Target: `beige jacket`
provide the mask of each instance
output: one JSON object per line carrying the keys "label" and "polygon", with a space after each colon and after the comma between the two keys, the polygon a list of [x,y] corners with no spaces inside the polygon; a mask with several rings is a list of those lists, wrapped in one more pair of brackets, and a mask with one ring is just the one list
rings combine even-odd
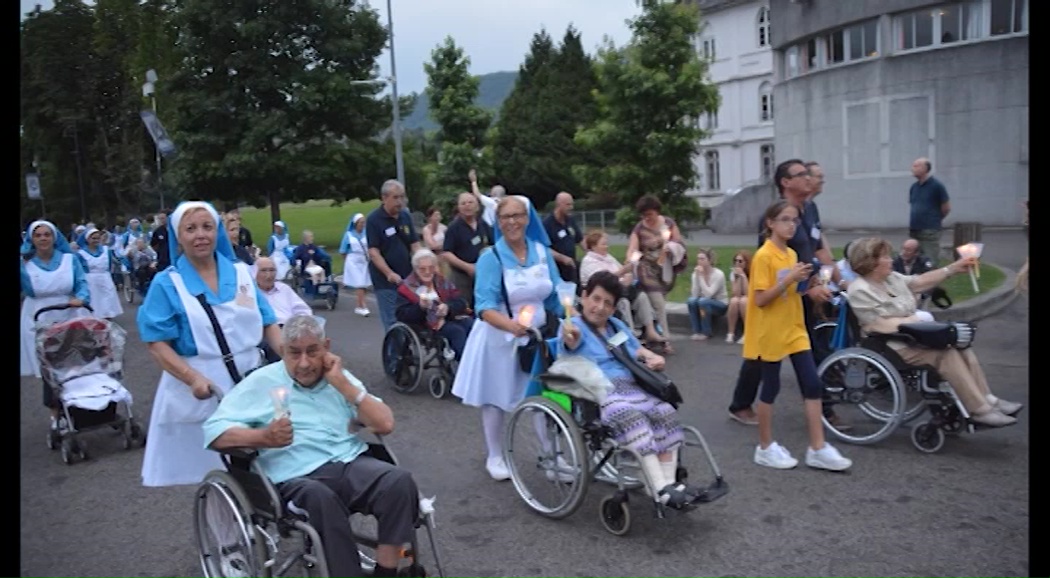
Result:
{"label": "beige jacket", "polygon": [[[850,283],[847,292],[850,308],[856,316],[862,331],[866,335],[870,333],[896,333],[900,324],[922,321],[915,315],[916,303],[910,285],[915,276],[905,275],[893,271],[885,281],[886,291],[876,287],[863,277],[859,277]],[[900,342],[889,342],[890,346],[897,350],[907,346]]]}

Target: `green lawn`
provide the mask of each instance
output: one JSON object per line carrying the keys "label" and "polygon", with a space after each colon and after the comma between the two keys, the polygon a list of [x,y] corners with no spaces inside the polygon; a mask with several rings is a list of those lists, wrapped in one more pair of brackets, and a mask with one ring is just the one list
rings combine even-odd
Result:
{"label": "green lawn", "polygon": [[[333,270],[337,275],[342,273],[342,257],[337,251],[347,224],[352,215],[358,212],[366,214],[379,205],[378,199],[363,203],[355,200],[335,207],[331,201],[311,201],[301,204],[281,204],[281,216],[290,229],[293,243],[299,243],[303,229],[314,231],[316,243],[325,247],[333,256]],[[241,209],[243,224],[252,232],[255,243],[264,249],[271,230],[269,208],[261,209]],[[975,297],[969,276],[961,274],[952,278],[943,285],[953,302],[957,303]],[[982,294],[1001,285],[1005,277],[1002,271],[988,264],[983,264],[978,285]],[[712,246],[716,256],[717,264],[727,275],[732,256],[739,248],[754,252],[755,247]],[[685,302],[690,290],[689,275],[682,274],[668,298],[674,302]],[[610,252],[622,262],[626,251],[626,245],[611,245]],[[689,245],[690,263],[695,264],[695,256],[699,246]],[[840,260],[843,251],[839,248],[833,251],[835,258]]]}

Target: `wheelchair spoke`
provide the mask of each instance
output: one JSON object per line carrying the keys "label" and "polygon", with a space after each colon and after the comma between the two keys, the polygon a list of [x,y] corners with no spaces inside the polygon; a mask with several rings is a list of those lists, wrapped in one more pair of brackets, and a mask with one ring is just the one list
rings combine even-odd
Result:
{"label": "wheelchair spoke", "polygon": [[[869,444],[882,440],[898,428],[904,416],[906,402],[904,381],[890,362],[874,351],[857,348],[848,348],[833,353],[819,366],[818,372],[824,385],[827,399],[832,402],[838,421],[833,423],[825,419],[825,425],[832,436],[847,443]],[[849,424],[840,427],[836,423]]]}

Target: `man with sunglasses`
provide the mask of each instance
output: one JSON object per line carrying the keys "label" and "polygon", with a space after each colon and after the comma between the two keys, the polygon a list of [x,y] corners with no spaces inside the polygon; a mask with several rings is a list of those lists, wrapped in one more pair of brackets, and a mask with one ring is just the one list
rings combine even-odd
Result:
{"label": "man with sunglasses", "polygon": [[[797,159],[783,161],[776,169],[774,179],[781,198],[788,200],[798,208],[801,221],[788,245],[797,254],[798,262],[832,266],[832,281],[838,281],[840,276],[829,247],[823,235],[818,211],[811,198],[814,188],[814,183],[804,161]],[[732,420],[748,425],[757,425],[757,416],[752,408],[761,382],[761,365],[759,361],[745,359],[741,368],[729,413]],[[820,266],[815,266],[812,278],[800,284],[806,325],[813,342],[812,330],[816,323],[814,305],[829,302],[832,296],[828,288],[821,284],[814,282],[819,274]],[[824,415],[838,430],[845,431],[850,428],[834,412],[830,404],[824,404]],[[759,248],[765,240],[760,236],[765,223],[760,222],[758,244]],[[818,364],[823,360],[817,359]]]}

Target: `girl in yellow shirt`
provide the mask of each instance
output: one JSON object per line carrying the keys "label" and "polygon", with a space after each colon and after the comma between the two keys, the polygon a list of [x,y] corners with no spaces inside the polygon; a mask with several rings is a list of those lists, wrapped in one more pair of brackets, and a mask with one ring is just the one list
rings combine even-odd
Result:
{"label": "girl in yellow shirt", "polygon": [[753,257],[749,281],[743,358],[762,361],[762,385],[757,406],[759,440],[754,459],[757,464],[780,469],[794,468],[798,462],[785,448],[772,439],[772,405],[779,391],[781,362],[786,356],[790,358],[804,397],[810,443],[806,453],[806,464],[811,467],[837,471],[847,470],[853,463],[825,441],[822,419],[822,384],[819,378],[805,325],[803,307],[798,285],[812,277],[812,265],[798,262],[797,254],[786,245],[801,224],[799,210],[787,200],[780,200],[769,207],[764,216],[766,241]]}

